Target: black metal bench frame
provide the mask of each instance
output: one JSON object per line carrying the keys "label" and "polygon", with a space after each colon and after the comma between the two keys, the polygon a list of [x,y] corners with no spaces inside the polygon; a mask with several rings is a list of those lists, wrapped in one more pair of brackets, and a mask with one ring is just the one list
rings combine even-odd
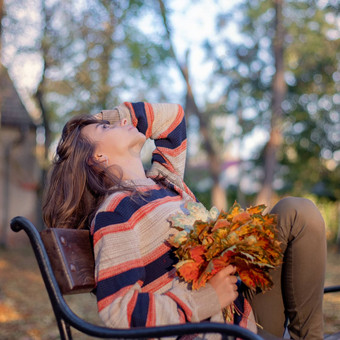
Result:
{"label": "black metal bench frame", "polygon": [[[24,230],[29,238],[41,272],[56,319],[60,334],[62,340],[67,340],[72,339],[71,326],[79,331],[90,336],[100,338],[119,338],[123,339],[142,338],[160,338],[172,336],[179,337],[185,335],[201,333],[218,333],[222,335],[224,339],[235,338],[239,338],[247,340],[260,340],[264,338],[248,330],[238,326],[219,323],[201,322],[203,323],[191,323],[144,328],[118,329],[113,329],[92,324],[80,318],[73,312],[65,301],[53,271],[46,249],[39,233],[35,226],[26,218],[20,216],[13,218],[10,224],[13,231],[17,232]],[[340,286],[326,287],[324,293],[328,293],[340,291]]]}

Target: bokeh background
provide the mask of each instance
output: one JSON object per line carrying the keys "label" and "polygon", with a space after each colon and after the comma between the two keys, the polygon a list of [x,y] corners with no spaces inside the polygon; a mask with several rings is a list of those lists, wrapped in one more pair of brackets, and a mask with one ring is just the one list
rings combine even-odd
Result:
{"label": "bokeh background", "polygon": [[[337,0],[143,0],[0,0],[0,285],[0,339],[13,339],[13,333],[19,339],[58,339],[58,334],[51,310],[31,251],[24,235],[17,235],[9,230],[9,220],[16,215],[28,216],[41,230],[41,196],[49,167],[62,126],[73,115],[81,113],[95,113],[126,101],[179,102],[185,109],[188,128],[188,154],[186,178],[187,184],[207,207],[214,205],[225,210],[236,200],[243,206],[264,203],[270,208],[283,196],[294,195],[310,198],[320,209],[326,221],[328,249],[327,285],[340,283],[340,14],[340,6]],[[340,294],[325,296],[326,333],[340,331]],[[87,317],[97,319],[94,297],[71,298],[69,302]],[[149,166],[152,143],[148,143],[143,150],[145,166]]]}

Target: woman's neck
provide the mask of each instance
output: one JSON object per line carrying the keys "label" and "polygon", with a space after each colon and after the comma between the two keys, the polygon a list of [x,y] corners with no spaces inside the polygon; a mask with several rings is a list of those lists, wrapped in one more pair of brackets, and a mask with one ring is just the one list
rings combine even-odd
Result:
{"label": "woman's neck", "polygon": [[[140,158],[132,158],[118,162],[120,170],[124,173],[122,179],[125,180],[138,180],[147,178],[145,172],[142,162]],[[116,172],[117,168],[113,166],[113,167],[110,168],[111,171]]]}

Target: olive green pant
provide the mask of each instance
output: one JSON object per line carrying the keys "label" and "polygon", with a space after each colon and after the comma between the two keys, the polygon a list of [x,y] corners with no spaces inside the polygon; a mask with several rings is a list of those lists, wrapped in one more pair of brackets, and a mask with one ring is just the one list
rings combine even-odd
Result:
{"label": "olive green pant", "polygon": [[278,337],[283,337],[286,317],[289,319],[288,330],[292,339],[323,339],[323,313],[322,308],[324,281],[326,262],[326,242],[324,221],[319,211],[311,201],[303,198],[287,197],[278,202],[270,212],[278,215],[278,224],[279,238],[282,243],[282,249],[284,253],[283,263],[281,267],[270,272],[275,286],[267,293],[246,291],[246,296],[252,306],[257,322],[263,327],[265,331]]}

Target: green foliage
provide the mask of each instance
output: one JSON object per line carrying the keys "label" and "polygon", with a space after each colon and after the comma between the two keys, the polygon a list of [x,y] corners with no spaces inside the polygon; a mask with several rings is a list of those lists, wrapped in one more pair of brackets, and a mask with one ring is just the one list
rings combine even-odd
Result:
{"label": "green foliage", "polygon": [[[54,89],[59,95],[68,97],[69,106],[61,105],[62,114],[71,111],[75,114],[84,113],[92,113],[104,109],[112,108],[120,102],[125,91],[133,93],[140,98],[146,87],[156,90],[157,82],[162,65],[166,58],[165,47],[162,42],[161,36],[147,35],[138,27],[139,20],[153,10],[148,4],[137,0],[114,1],[94,0],[89,2],[88,6],[79,9],[72,18],[71,25],[68,29],[71,34],[71,41],[67,49],[67,63],[71,72],[62,72],[60,81],[63,86]],[[55,84],[54,79],[51,84]]]}
{"label": "green foliage", "polygon": [[[16,48],[18,57],[24,53],[22,47],[33,55],[40,55],[42,62],[42,78],[39,88],[50,124],[55,133],[60,132],[62,126],[70,115],[95,113],[103,109],[109,109],[125,100],[144,100],[148,93],[152,93],[151,99],[163,96],[159,79],[166,80],[165,70],[168,53],[168,47],[163,38],[156,4],[150,1],[131,0],[115,1],[104,0],[70,1],[44,1],[40,3],[33,0],[25,1],[20,0],[15,2],[9,1],[10,9],[7,13],[11,23],[17,24],[17,32],[6,26],[6,48]],[[18,37],[25,26],[34,30],[35,38],[30,37],[28,46]],[[38,19],[35,23],[23,8],[28,5]],[[21,13],[21,22],[15,21],[17,13]]]}
{"label": "green foliage", "polygon": [[[340,117],[339,80],[340,76],[339,61],[340,42],[338,27],[339,13],[331,1],[324,3],[305,0],[296,2],[286,0],[283,5],[283,10],[285,33],[285,76],[288,92],[282,106],[284,113],[281,129],[284,139],[278,157],[280,165],[276,175],[277,179],[282,179],[284,184],[281,188],[281,192],[296,192],[300,194],[312,191],[319,195],[339,200],[340,156]],[[269,132],[272,115],[272,80],[275,72],[272,41],[275,33],[273,26],[275,11],[272,1],[266,0],[243,1],[243,2],[232,10],[233,16],[240,19],[239,26],[242,33],[241,38],[234,42],[223,34],[223,30],[232,22],[232,16],[227,13],[221,13],[218,23],[219,39],[215,39],[216,43],[206,42],[207,56],[216,60],[216,79],[225,77],[225,91],[227,99],[226,110],[237,113],[244,137],[256,126],[260,126]],[[261,166],[262,157],[256,160],[254,170]],[[217,53],[218,48],[224,48],[225,54]],[[258,155],[263,155],[261,150]]]}
{"label": "green foliage", "polygon": [[[28,9],[38,5],[34,0],[8,0],[8,12],[4,27],[5,34],[4,45],[16,48],[18,55],[31,56],[38,53],[44,61],[45,78],[40,88],[53,132],[57,133],[69,114],[92,113],[111,108],[123,100],[168,100],[170,87],[162,88],[170,67],[169,42],[165,36],[162,21],[157,2],[137,0],[112,1],[108,0],[66,1],[42,1],[38,7],[44,5],[45,17],[39,17],[41,8],[36,8],[37,20],[31,19]],[[283,142],[278,156],[280,164],[276,178],[282,180],[281,193],[295,193],[299,195],[312,191],[321,196],[336,200],[340,200],[340,155],[339,61],[340,42],[337,25],[339,13],[334,1],[325,2],[304,0],[298,1],[286,0],[284,4],[285,48],[285,76],[288,94],[283,104],[284,118],[282,126]],[[246,137],[257,127],[270,132],[272,107],[272,81],[275,71],[272,49],[274,13],[273,2],[268,0],[251,0],[242,2],[227,13],[220,12],[216,21],[216,34],[204,42],[207,59],[214,62],[214,72],[208,80],[209,90],[215,99],[200,98],[201,105],[209,118],[231,115],[236,115],[237,129],[211,124],[209,132],[214,138],[216,148],[223,146],[234,137]],[[248,175],[256,179],[264,152],[259,148],[254,155],[254,164]],[[206,206],[210,206],[210,193],[198,191],[196,178],[189,185]],[[237,20],[242,35],[228,36],[225,29]],[[25,28],[34,33],[35,39],[30,45],[24,38]],[[234,198],[236,190],[230,190],[229,196]],[[199,179],[206,175],[201,173]]]}
{"label": "green foliage", "polygon": [[315,203],[315,204],[319,209],[325,221],[326,229],[326,236],[329,243],[333,244],[337,242],[338,234],[340,232],[339,228],[340,224],[340,203],[338,202],[331,201],[324,197],[319,197],[315,195],[307,194],[305,198],[308,198]]}

